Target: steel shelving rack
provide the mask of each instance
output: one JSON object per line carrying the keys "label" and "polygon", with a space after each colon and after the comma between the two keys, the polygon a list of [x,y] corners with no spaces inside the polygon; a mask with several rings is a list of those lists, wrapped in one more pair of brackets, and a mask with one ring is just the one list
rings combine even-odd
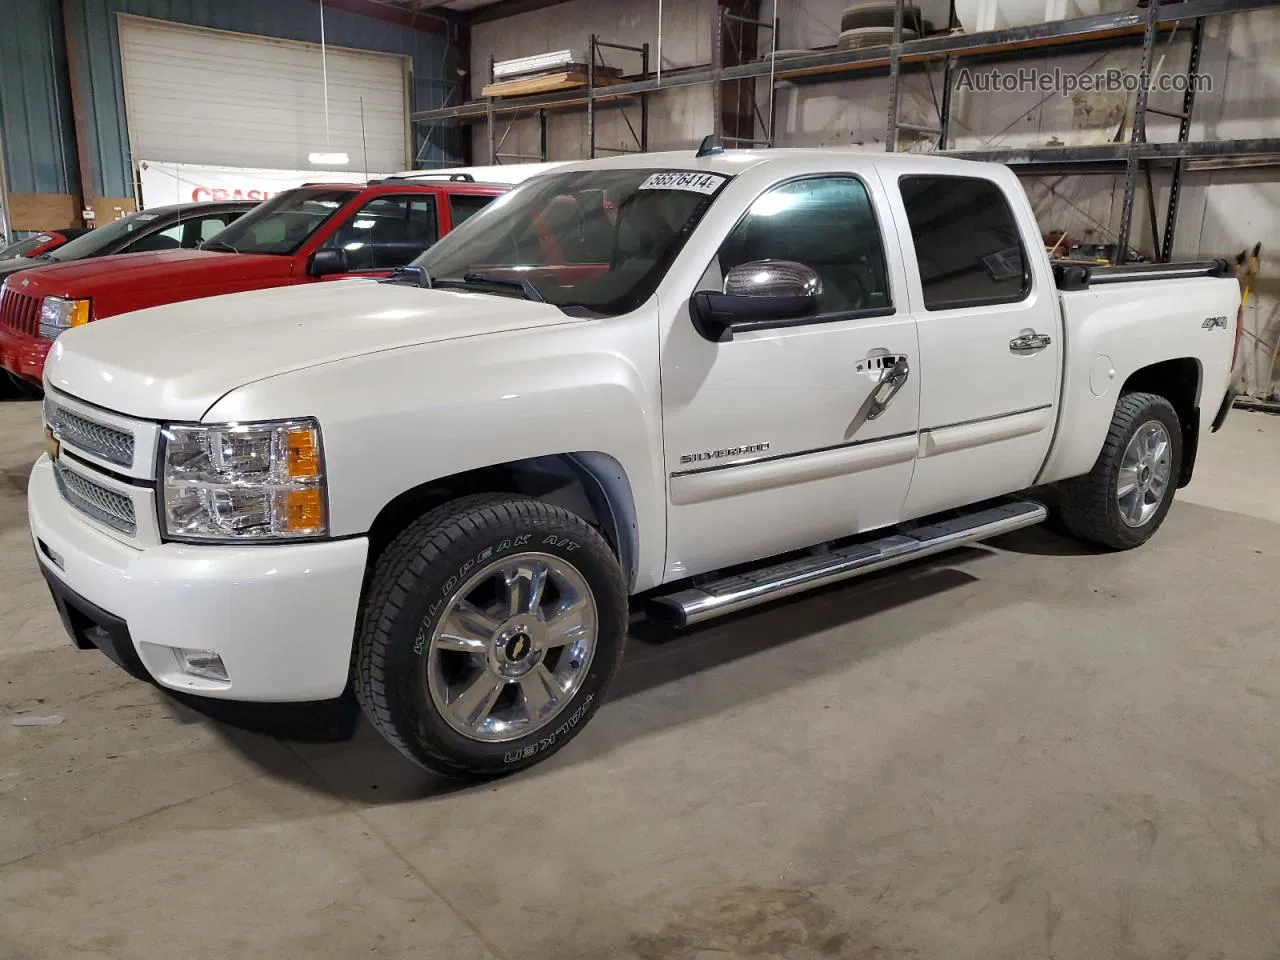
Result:
{"label": "steel shelving rack", "polygon": [[[970,57],[992,60],[1111,44],[1142,45],[1142,75],[1150,75],[1158,37],[1179,29],[1191,29],[1187,74],[1198,73],[1206,18],[1275,7],[1275,0],[1150,0],[1148,7],[970,34],[953,33],[902,41],[903,0],[897,0],[893,43],[854,50],[824,50],[781,58],[769,57],[732,65],[723,63],[722,40],[726,26],[737,20],[776,31],[778,25],[744,18],[719,8],[711,65],[651,73],[646,47],[621,47],[643,53],[642,74],[604,87],[590,82],[582,88],[530,97],[482,100],[414,113],[411,119],[420,123],[488,123],[491,163],[504,159],[496,132],[498,118],[508,119],[508,125],[521,115],[537,114],[542,126],[542,148],[537,159],[546,159],[546,112],[586,108],[588,115],[588,156],[596,156],[594,112],[601,106],[623,107],[638,100],[642,108],[639,130],[627,120],[640,150],[647,148],[649,94],[700,84],[714,84],[717,124],[723,83],[767,77],[771,87],[780,81],[823,80],[886,74],[889,93],[885,148],[895,151],[901,130],[936,136],[938,154],[1006,163],[1022,173],[1107,174],[1124,175],[1124,190],[1117,236],[1118,260],[1127,259],[1139,178],[1145,176],[1153,234],[1160,241],[1156,256],[1166,261],[1172,254],[1182,181],[1188,161],[1231,158],[1280,159],[1280,138],[1190,140],[1196,85],[1188,84],[1180,112],[1150,109],[1145,88],[1137,92],[1128,142],[1096,145],[959,151],[949,149],[951,73],[956,62]],[[941,63],[944,84],[936,128],[905,125],[898,115],[898,87],[904,68],[933,70]],[[1152,168],[1167,167],[1173,171],[1163,229],[1156,229],[1155,192],[1149,187]],[[1150,111],[1179,119],[1177,141],[1152,143],[1146,141],[1146,117]],[[721,139],[767,146],[774,145],[771,88],[769,117],[760,117],[765,135],[760,138],[725,137],[720,130]],[[595,64],[599,47],[610,47],[591,36],[591,64]]]}

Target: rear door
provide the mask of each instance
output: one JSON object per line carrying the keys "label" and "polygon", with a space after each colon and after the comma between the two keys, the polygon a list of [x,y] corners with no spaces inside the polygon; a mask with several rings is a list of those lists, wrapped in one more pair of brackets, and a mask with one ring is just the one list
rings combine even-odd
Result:
{"label": "rear door", "polygon": [[904,512],[907,517],[920,516],[1022,489],[1033,483],[1050,446],[1063,354],[1056,295],[1038,230],[1027,203],[1011,204],[1006,191],[1020,189],[1010,173],[1007,184],[981,176],[894,174],[885,171],[886,188],[898,207],[898,222],[909,226],[909,239],[903,241],[912,309],[920,341],[920,451]]}

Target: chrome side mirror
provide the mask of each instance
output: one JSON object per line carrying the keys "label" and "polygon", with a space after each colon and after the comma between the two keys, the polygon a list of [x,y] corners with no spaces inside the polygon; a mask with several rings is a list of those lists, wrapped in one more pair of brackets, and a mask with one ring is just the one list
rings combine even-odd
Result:
{"label": "chrome side mirror", "polygon": [[745,263],[730,269],[724,279],[721,293],[702,291],[694,294],[690,302],[690,315],[696,329],[705,339],[721,342],[731,340],[735,331],[771,328],[808,317],[818,310],[823,290],[822,280],[813,269],[802,263],[783,260],[762,260]]}
{"label": "chrome side mirror", "polygon": [[823,287],[821,279],[813,269],[799,262],[782,260],[763,260],[742,264],[729,270],[723,281],[723,293],[728,296],[778,298],[799,298],[816,300],[821,297]]}

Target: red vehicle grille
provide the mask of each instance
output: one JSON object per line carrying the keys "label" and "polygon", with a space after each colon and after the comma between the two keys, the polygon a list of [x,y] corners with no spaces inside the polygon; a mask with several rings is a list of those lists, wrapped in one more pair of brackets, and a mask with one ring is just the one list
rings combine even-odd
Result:
{"label": "red vehicle grille", "polygon": [[6,286],[0,292],[0,325],[8,329],[25,334],[35,336],[38,332],[40,309],[40,298],[17,293]]}

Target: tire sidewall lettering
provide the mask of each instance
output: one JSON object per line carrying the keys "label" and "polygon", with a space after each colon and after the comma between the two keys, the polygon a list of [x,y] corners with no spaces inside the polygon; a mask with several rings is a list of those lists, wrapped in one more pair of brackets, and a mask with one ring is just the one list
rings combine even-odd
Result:
{"label": "tire sidewall lettering", "polygon": [[532,759],[542,752],[554,746],[558,738],[573,730],[585,718],[595,698],[594,692],[588,694],[576,710],[564,722],[548,735],[539,738],[537,742],[516,750],[509,750],[504,753],[503,761],[504,766]]}

